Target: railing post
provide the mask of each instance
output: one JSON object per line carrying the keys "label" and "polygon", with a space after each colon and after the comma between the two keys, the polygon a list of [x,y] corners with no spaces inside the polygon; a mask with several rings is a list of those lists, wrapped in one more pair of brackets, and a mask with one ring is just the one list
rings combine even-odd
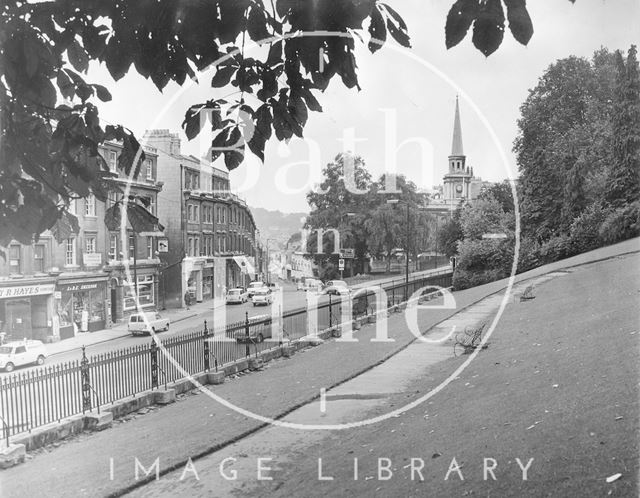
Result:
{"label": "railing post", "polygon": [[250,343],[249,345],[250,338],[249,321],[248,312],[245,312],[245,345],[246,343],[245,352],[245,357],[250,357]]}
{"label": "railing post", "polygon": [[210,366],[210,352],[209,347],[210,345],[208,340],[209,334],[206,320],[204,320],[204,342],[203,346],[204,356],[204,370],[209,372]]}
{"label": "railing post", "polygon": [[83,344],[82,348],[81,371],[82,393],[82,400],[83,414],[87,411],[91,411],[91,391],[89,375],[89,363],[86,354],[85,346]]}
{"label": "railing post", "polygon": [[152,388],[158,388],[158,363],[157,346],[155,342],[156,341],[152,341],[150,347],[150,355],[151,377],[151,382]]}
{"label": "railing post", "polygon": [[332,294],[329,294],[329,328],[333,327],[332,326]]}

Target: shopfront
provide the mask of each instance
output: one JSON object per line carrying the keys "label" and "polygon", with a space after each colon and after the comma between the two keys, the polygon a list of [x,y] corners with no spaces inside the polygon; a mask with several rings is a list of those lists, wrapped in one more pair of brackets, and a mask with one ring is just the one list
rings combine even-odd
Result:
{"label": "shopfront", "polygon": [[60,280],[57,286],[56,313],[58,317],[60,330],[60,338],[63,339],[75,336],[77,333],[98,331],[105,328],[107,319],[107,282],[106,277],[69,280]]}
{"label": "shopfront", "polygon": [[209,300],[213,298],[214,280],[214,266],[213,262],[205,264],[203,271],[203,279],[202,300]]}
{"label": "shopfront", "polygon": [[0,287],[0,333],[4,334],[5,339],[21,340],[26,338],[46,341],[48,336],[56,335],[57,331],[52,317],[53,313],[53,296],[55,289],[55,285],[52,280],[42,283],[17,285],[13,282],[8,282]]}

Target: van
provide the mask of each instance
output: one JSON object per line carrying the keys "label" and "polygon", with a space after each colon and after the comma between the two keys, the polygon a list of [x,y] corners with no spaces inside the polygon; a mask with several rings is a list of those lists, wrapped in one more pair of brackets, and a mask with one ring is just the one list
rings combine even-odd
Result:
{"label": "van", "polygon": [[2,368],[7,372],[13,371],[15,367],[24,365],[33,364],[42,365],[45,361],[47,355],[43,342],[36,340],[25,340],[23,341],[13,341],[0,346],[0,368]]}
{"label": "van", "polygon": [[134,314],[129,317],[128,330],[133,336],[138,335],[150,334],[152,331],[155,333],[163,330],[168,331],[170,322],[169,318],[163,318],[158,312],[147,312]]}

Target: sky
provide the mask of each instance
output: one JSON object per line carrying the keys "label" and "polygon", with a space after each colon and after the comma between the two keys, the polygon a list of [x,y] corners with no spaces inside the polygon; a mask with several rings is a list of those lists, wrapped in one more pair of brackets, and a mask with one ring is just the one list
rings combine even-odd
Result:
{"label": "sky", "polygon": [[[273,137],[266,147],[264,164],[250,154],[238,169],[230,173],[232,186],[251,206],[286,212],[309,211],[305,195],[321,178],[321,169],[340,152],[349,150],[361,156],[375,178],[390,170],[405,174],[421,188],[428,190],[441,183],[448,166],[447,157],[450,153],[456,95],[459,95],[463,140],[467,163],[482,180],[498,181],[518,176],[512,146],[517,130],[519,108],[546,68],[556,60],[571,55],[589,57],[600,47],[627,50],[631,44],[640,44],[640,0],[577,0],[574,5],[567,0],[537,0],[527,3],[534,26],[534,36],[526,47],[516,42],[508,31],[500,48],[488,58],[473,47],[470,33],[457,47],[445,49],[444,24],[452,0],[386,0],[405,18],[411,37],[412,49],[404,49],[390,39],[382,49],[372,55],[363,44],[357,47],[358,74],[361,91],[346,89],[338,79],[317,97],[323,107],[323,113],[310,112],[303,139],[293,139],[288,144],[280,143]],[[114,100],[99,107],[104,123],[122,123],[141,137],[145,129],[166,128],[182,134],[182,152],[200,156],[211,138],[205,135],[189,143],[180,128],[186,109],[193,104],[233,93],[233,88],[217,89],[209,87],[212,72],[202,76],[200,84],[180,87],[171,83],[161,92],[133,70],[117,83],[112,81],[105,67],[91,64],[88,81],[107,85]],[[220,159],[215,165],[225,168]]]}

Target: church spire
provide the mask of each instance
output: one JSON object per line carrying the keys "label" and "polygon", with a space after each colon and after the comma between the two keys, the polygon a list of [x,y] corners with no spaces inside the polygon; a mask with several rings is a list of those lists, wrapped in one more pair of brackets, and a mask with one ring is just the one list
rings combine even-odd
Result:
{"label": "church spire", "polygon": [[456,96],[456,102],[454,122],[453,136],[452,145],[451,156],[464,156],[462,139],[462,135],[460,117],[459,109],[458,96]]}

